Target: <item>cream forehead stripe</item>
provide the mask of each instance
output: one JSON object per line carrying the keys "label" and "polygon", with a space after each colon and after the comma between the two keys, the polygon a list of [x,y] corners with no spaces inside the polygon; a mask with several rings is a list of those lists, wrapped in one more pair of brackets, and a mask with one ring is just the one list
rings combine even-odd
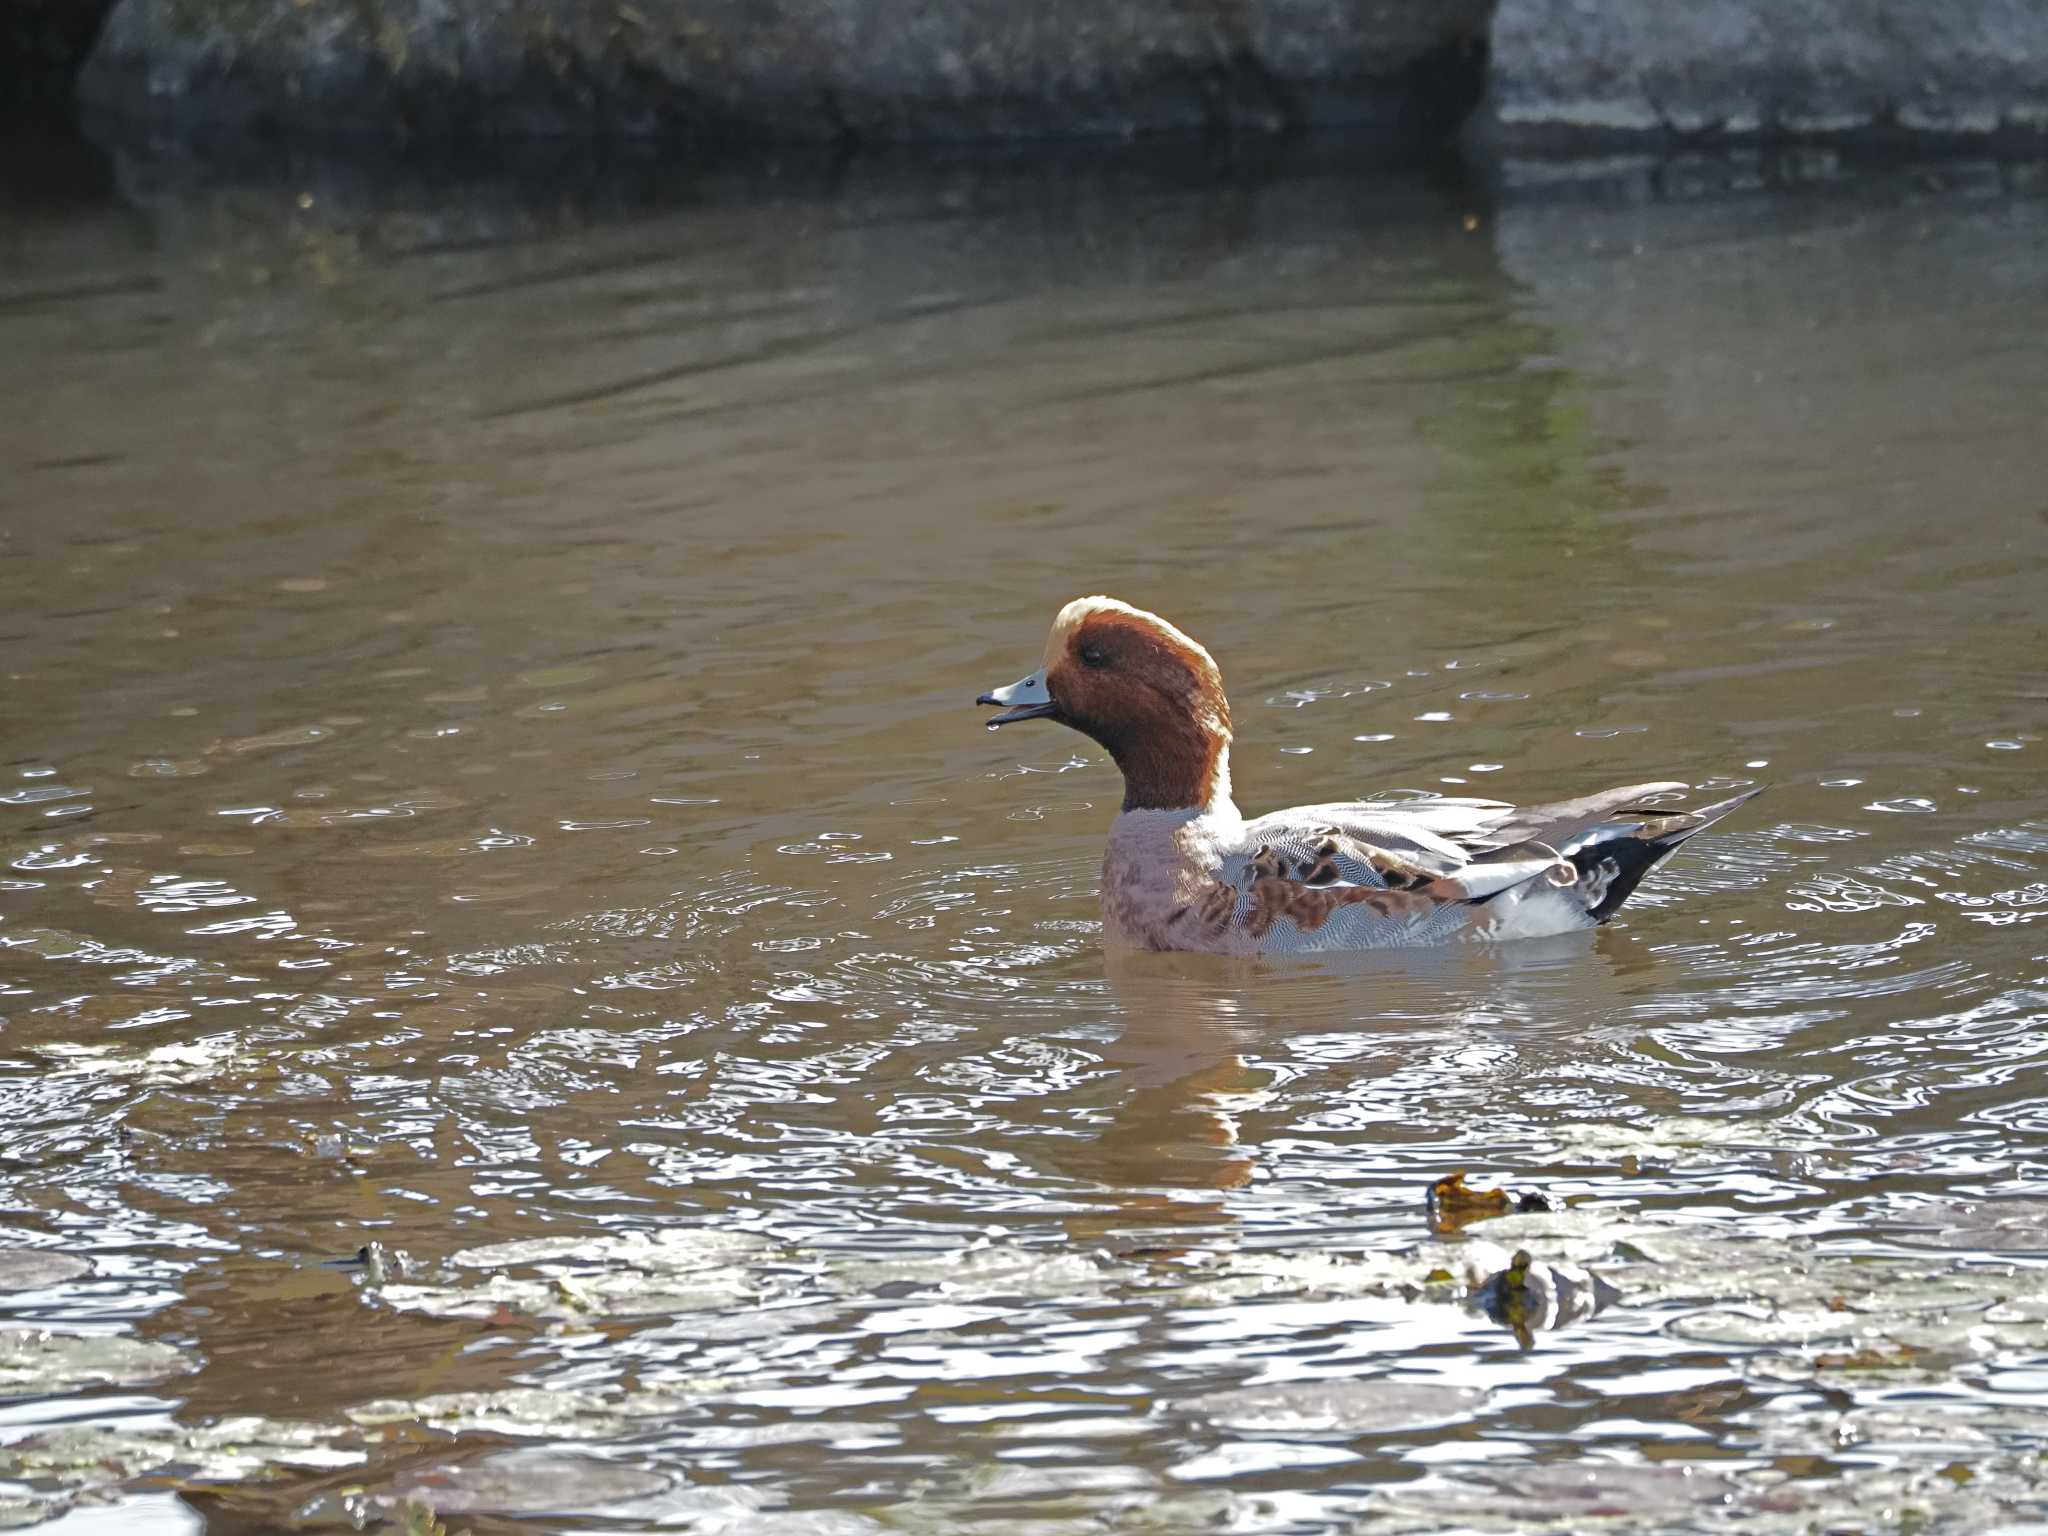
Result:
{"label": "cream forehead stripe", "polygon": [[1074,632],[1090,619],[1102,615],[1116,615],[1134,619],[1155,627],[1171,640],[1183,647],[1207,666],[1213,676],[1220,676],[1212,657],[1203,646],[1173,624],[1155,614],[1107,596],[1095,595],[1072,600],[1059,611],[1049,636],[1043,660],[1048,670],[1062,657]]}

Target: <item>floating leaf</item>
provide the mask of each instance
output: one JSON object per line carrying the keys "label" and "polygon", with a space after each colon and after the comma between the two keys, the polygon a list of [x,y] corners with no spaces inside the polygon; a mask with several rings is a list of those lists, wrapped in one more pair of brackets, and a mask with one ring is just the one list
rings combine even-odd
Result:
{"label": "floating leaf", "polygon": [[54,1286],[90,1273],[91,1263],[74,1255],[36,1248],[0,1247],[0,1291],[36,1290]]}
{"label": "floating leaf", "polygon": [[1479,1190],[1467,1186],[1465,1170],[1460,1169],[1430,1186],[1427,1199],[1431,1228],[1440,1233],[1452,1233],[1470,1223],[1512,1213],[1543,1213],[1560,1211],[1565,1207],[1554,1197],[1537,1191],[1502,1188]]}
{"label": "floating leaf", "polygon": [[189,1368],[187,1358],[173,1346],[116,1335],[72,1335],[22,1329],[0,1330],[0,1392],[16,1395],[43,1395],[105,1385],[139,1385]]}
{"label": "floating leaf", "polygon": [[50,1519],[84,1500],[110,1499],[142,1477],[175,1475],[180,1484],[240,1482],[267,1477],[284,1468],[330,1471],[360,1465],[366,1459],[362,1450],[337,1443],[350,1433],[344,1428],[237,1417],[206,1426],[180,1427],[157,1420],[77,1425],[36,1434],[0,1447],[0,1478],[32,1486],[33,1491],[10,1507],[0,1499],[0,1523],[28,1524]]}
{"label": "floating leaf", "polygon": [[1506,1214],[1512,1209],[1512,1197],[1506,1189],[1474,1190],[1466,1184],[1466,1171],[1461,1169],[1431,1185],[1428,1194],[1428,1206],[1432,1225],[1440,1230],[1452,1230],[1470,1221]]}

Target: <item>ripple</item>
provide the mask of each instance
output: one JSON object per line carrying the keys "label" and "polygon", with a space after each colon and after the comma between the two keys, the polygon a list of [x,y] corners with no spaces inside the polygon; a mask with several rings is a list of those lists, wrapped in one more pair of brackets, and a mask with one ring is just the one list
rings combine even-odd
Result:
{"label": "ripple", "polygon": [[1392,688],[1393,684],[1388,680],[1372,679],[1339,684],[1307,686],[1287,690],[1280,694],[1267,696],[1263,702],[1270,706],[1302,708],[1325,700],[1357,697]]}
{"label": "ripple", "polygon": [[185,778],[201,776],[212,771],[212,765],[201,759],[149,758],[134,763],[126,770],[130,778]]}
{"label": "ripple", "polygon": [[0,795],[0,805],[33,805],[76,798],[91,793],[91,788],[59,785],[41,785],[9,791]]}
{"label": "ripple", "polygon": [[309,745],[327,740],[335,734],[335,722],[330,721],[283,728],[253,735],[216,740],[207,749],[209,754],[243,755]]}

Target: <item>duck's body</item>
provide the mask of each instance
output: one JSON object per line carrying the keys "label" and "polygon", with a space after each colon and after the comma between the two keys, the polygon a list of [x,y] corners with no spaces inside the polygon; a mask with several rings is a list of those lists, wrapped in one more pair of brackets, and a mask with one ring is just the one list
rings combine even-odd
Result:
{"label": "duck's body", "polygon": [[1645,874],[1687,838],[1748,798],[1747,794],[1688,813],[1644,805],[1646,798],[1684,789],[1683,783],[1655,782],[1608,790],[1577,801],[1519,808],[1501,801],[1460,798],[1336,803],[1297,807],[1246,821],[1226,794],[1198,812],[1124,810],[1112,826],[1104,861],[1101,903],[1107,935],[1132,947],[1237,954],[1321,952],[1538,937],[1597,926],[1613,914]]}
{"label": "duck's body", "polygon": [[1228,752],[1232,732],[1220,675],[1205,649],[1164,620],[1111,599],[1096,597],[1073,601],[1058,615],[1042,669],[977,701],[1010,706],[990,726],[1047,717],[1080,729],[1106,747],[1124,772],[1127,795],[1108,838],[1100,897],[1107,937],[1138,948],[1244,954],[1338,951],[1543,936],[1593,927],[1607,920],[1647,873],[1689,837],[1750,798],[1754,791],[1688,812],[1648,804],[1687,787],[1677,781],[1636,784],[1562,802],[1520,808],[1494,799],[1446,798],[1345,802],[1302,806],[1246,820],[1232,800]]}

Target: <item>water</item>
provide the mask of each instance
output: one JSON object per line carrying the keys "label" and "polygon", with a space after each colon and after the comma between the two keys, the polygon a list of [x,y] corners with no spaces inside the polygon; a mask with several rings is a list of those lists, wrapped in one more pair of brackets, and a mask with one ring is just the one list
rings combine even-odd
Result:
{"label": "water", "polygon": [[[2048,204],[2039,167],[1782,160],[1404,174],[1312,153],[1189,167],[1169,158],[541,180],[195,179],[173,168],[16,165],[0,247],[0,711],[1,1308],[0,1378],[0,1514],[66,1532],[331,1530],[437,1509],[453,1530],[923,1531],[1709,1529],[2018,1529],[2048,1519],[2048,1012],[2047,481]],[[1773,791],[1691,847],[1592,939],[1306,965],[1103,954],[1093,876],[1119,785],[1089,744],[1048,726],[985,734],[972,696],[1029,668],[1059,602],[1099,589],[1160,609],[1210,644],[1234,693],[1247,810],[1380,788],[1543,797],[1650,777]],[[1461,1299],[1518,1248],[1616,1287],[1594,1316],[1517,1334]],[[1571,1205],[1432,1234],[1424,1193],[1457,1168]]]}

